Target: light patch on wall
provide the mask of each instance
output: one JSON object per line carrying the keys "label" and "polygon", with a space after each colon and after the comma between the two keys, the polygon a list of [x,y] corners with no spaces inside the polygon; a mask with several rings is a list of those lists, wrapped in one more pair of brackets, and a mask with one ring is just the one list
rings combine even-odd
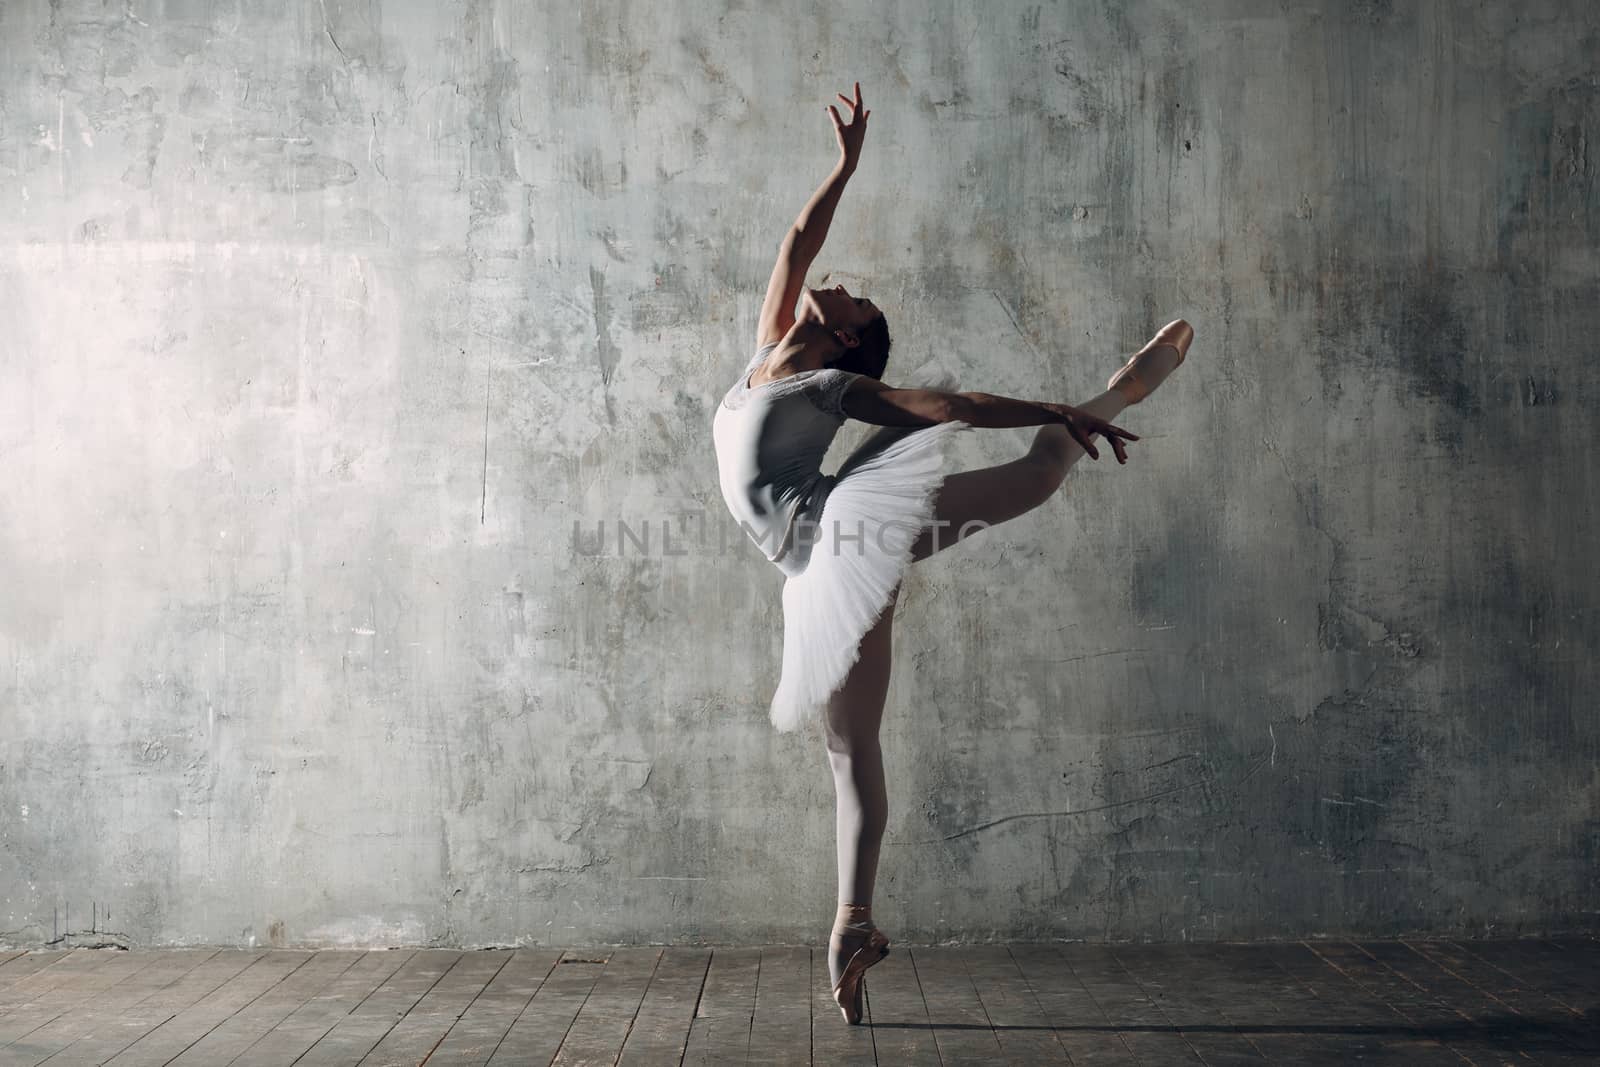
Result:
{"label": "light patch on wall", "polygon": [[391,921],[375,915],[360,915],[348,919],[308,929],[301,940],[305,943],[333,946],[375,947],[417,945],[426,943],[427,927],[422,921],[410,917]]}

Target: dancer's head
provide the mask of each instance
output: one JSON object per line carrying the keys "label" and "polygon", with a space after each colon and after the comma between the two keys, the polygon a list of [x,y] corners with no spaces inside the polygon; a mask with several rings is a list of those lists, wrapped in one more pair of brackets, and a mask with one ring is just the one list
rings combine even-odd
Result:
{"label": "dancer's head", "polygon": [[885,316],[869,299],[853,296],[841,284],[829,289],[804,289],[798,321],[814,321],[829,331],[840,350],[827,365],[877,378],[883,375],[892,342],[888,330]]}

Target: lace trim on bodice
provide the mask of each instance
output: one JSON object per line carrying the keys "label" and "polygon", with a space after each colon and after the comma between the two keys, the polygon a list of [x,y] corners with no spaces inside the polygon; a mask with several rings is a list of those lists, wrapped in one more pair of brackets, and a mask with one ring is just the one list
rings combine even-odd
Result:
{"label": "lace trim on bodice", "polygon": [[847,418],[842,409],[842,397],[858,374],[831,367],[818,368],[801,372],[752,387],[746,384],[750,375],[762,364],[778,342],[774,342],[758,350],[746,366],[738,379],[725,395],[722,404],[730,409],[737,409],[745,404],[749,397],[759,393],[770,399],[779,399],[802,391],[819,410],[841,419]]}

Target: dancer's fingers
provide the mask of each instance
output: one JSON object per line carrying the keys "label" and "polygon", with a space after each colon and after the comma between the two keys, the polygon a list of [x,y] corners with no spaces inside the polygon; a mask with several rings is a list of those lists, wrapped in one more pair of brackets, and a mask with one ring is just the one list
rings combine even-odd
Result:
{"label": "dancer's fingers", "polygon": [[832,104],[826,106],[832,118],[832,123],[836,129],[842,128],[842,120]]}
{"label": "dancer's fingers", "polygon": [[1094,459],[1098,459],[1098,453],[1089,437],[1074,420],[1069,420],[1067,424],[1069,431],[1077,443]]}
{"label": "dancer's fingers", "polygon": [[1121,439],[1114,436],[1108,437],[1119,463],[1124,464],[1127,462],[1127,453]]}

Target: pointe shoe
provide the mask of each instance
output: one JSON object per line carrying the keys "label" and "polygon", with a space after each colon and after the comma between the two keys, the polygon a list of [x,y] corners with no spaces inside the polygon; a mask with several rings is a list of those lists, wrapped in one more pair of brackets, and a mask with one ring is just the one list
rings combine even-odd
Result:
{"label": "pointe shoe", "polygon": [[865,932],[866,938],[848,960],[832,993],[846,1022],[857,1026],[863,1017],[863,1003],[861,981],[865,971],[888,955],[890,943],[886,936],[873,925],[864,930],[858,927],[849,928],[845,931],[835,931],[834,935],[842,938]]}
{"label": "pointe shoe", "polygon": [[1139,403],[1147,397],[1152,391],[1136,373],[1136,367],[1141,357],[1156,347],[1166,346],[1175,349],[1178,354],[1178,362],[1173,369],[1181,365],[1194,336],[1194,331],[1185,320],[1178,319],[1161,328],[1155,336],[1108,380],[1108,389],[1117,388],[1120,383],[1127,383],[1124,392],[1130,405]]}

